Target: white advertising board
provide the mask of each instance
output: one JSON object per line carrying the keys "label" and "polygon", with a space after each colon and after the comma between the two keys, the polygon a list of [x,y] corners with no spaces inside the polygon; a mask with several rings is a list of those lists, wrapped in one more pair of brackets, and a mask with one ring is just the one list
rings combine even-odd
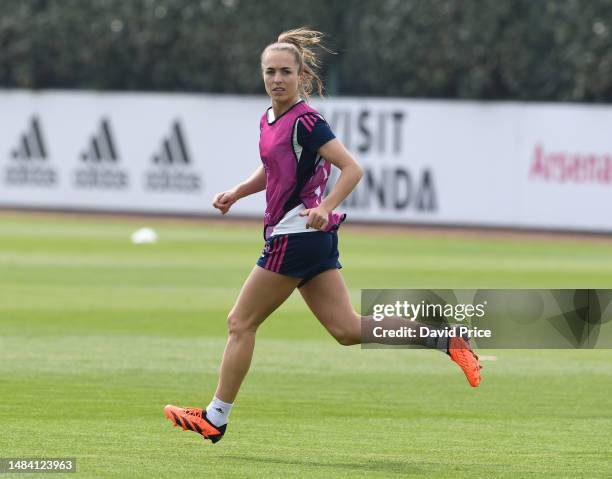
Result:
{"label": "white advertising board", "polygon": [[[339,209],[349,213],[349,219],[377,222],[416,223],[601,231],[612,231],[612,217],[605,212],[612,199],[612,135],[606,134],[612,119],[611,107],[574,105],[498,103],[361,98],[339,98],[312,102],[364,168],[364,180]],[[258,152],[259,118],[269,104],[266,97],[132,93],[36,92],[0,90],[0,206],[13,207],[195,214],[214,214],[211,202],[213,195],[243,180],[260,164]],[[240,201],[232,210],[241,215],[262,217],[265,199],[261,193]]]}

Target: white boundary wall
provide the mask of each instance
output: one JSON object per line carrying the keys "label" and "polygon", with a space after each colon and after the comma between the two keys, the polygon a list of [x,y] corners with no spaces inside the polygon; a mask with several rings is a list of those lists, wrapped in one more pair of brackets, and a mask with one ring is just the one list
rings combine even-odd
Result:
{"label": "white boundary wall", "polygon": [[[341,98],[313,102],[366,171],[363,182],[340,209],[359,221],[515,227],[545,229],[612,231],[612,107],[559,104],[492,103],[361,98]],[[258,165],[258,120],[269,103],[266,97],[172,94],[0,91],[0,206],[13,207],[195,214],[212,214],[211,197],[247,177]],[[263,193],[241,201],[233,210],[242,215],[261,217],[264,206]]]}

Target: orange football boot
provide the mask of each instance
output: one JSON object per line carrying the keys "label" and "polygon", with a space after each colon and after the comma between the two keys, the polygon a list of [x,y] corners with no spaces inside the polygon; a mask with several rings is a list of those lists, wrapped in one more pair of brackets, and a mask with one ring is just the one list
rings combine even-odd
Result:
{"label": "orange football boot", "polygon": [[480,365],[478,356],[472,350],[469,340],[462,337],[450,337],[448,345],[448,353],[452,360],[460,366],[464,373],[469,383],[473,387],[477,387],[481,381],[480,369],[482,368]]}
{"label": "orange football boot", "polygon": [[198,408],[183,408],[171,405],[165,405],[164,410],[165,416],[172,421],[174,425],[181,427],[183,431],[190,430],[199,434],[213,443],[218,442],[223,436],[225,432],[227,424],[218,427],[209,422],[206,416],[206,411]]}

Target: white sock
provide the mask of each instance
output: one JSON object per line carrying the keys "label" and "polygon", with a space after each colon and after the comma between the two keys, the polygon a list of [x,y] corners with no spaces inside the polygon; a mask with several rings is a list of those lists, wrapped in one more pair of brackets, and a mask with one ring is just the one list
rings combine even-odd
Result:
{"label": "white sock", "polygon": [[225,425],[228,421],[228,417],[230,413],[233,403],[227,403],[222,401],[215,396],[206,409],[207,419],[215,426],[219,427]]}

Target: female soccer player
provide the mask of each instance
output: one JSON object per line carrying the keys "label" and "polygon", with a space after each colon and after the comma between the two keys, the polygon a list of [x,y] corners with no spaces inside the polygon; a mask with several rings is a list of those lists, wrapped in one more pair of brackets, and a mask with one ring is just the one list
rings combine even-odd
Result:
{"label": "female soccer player", "polygon": [[[244,197],[266,189],[266,207],[264,221],[265,246],[261,256],[246,280],[228,317],[228,338],[221,365],[218,385],[214,396],[207,408],[185,408],[167,405],[164,410],[166,416],[176,425],[196,432],[215,443],[224,436],[229,414],[252,359],[256,332],[260,324],[288,298],[296,287],[313,313],[334,338],[342,345],[354,345],[365,341],[374,342],[373,338],[362,339],[361,331],[362,319],[351,305],[347,288],[340,273],[337,231],[345,216],[334,211],[356,186],[362,176],[362,169],[333,133],[324,118],[305,101],[315,86],[320,96],[324,87],[317,73],[318,59],[311,48],[320,44],[322,33],[304,28],[285,32],[263,50],[261,62],[264,85],[272,103],[260,120],[260,154],[262,163],[247,180],[232,189],[216,195],[212,205],[225,215],[234,203]],[[414,340],[415,344],[441,349],[460,365],[473,386],[478,385],[480,378],[478,361],[465,339],[460,337],[444,340]],[[337,182],[327,196],[323,197],[332,164],[342,171]]]}

